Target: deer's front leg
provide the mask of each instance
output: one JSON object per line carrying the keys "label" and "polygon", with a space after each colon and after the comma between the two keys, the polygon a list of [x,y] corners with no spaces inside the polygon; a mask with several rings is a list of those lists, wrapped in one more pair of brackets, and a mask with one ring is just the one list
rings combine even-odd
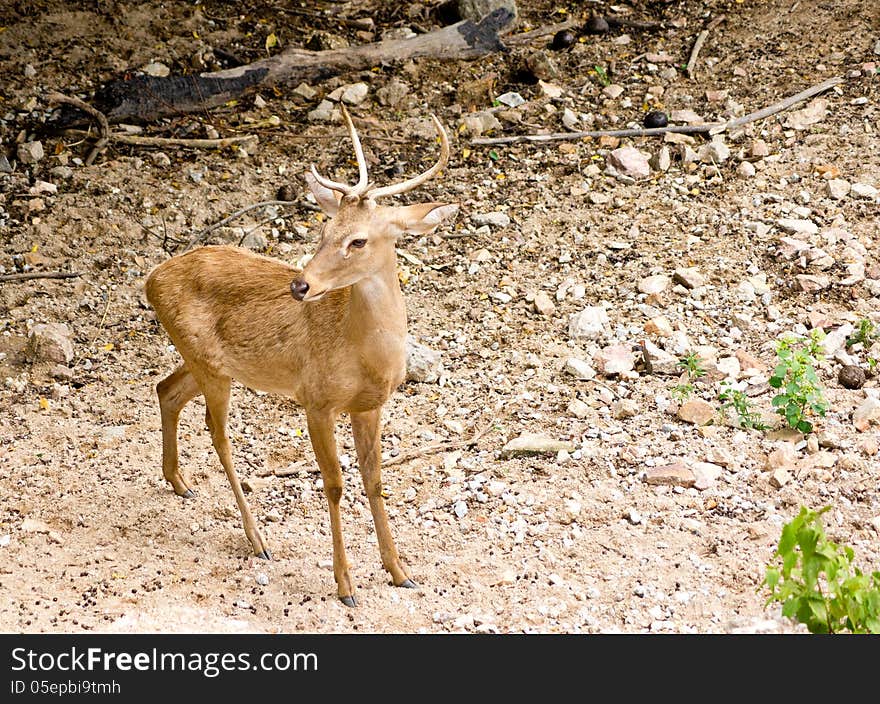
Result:
{"label": "deer's front leg", "polygon": [[415,583],[410,579],[400,559],[392,537],[382,495],[381,466],[381,433],[380,422],[381,408],[370,411],[351,414],[352,426],[359,466],[374,522],[383,566],[391,574],[394,585],[402,587],[416,587]]}
{"label": "deer's front leg", "polygon": [[311,441],[322,476],[324,491],[328,501],[333,547],[333,560],[334,574],[340,599],[346,606],[356,606],[342,532],[339,506],[343,491],[343,478],[338,458],[334,428],[336,415],[308,411],[307,416],[308,428]]}

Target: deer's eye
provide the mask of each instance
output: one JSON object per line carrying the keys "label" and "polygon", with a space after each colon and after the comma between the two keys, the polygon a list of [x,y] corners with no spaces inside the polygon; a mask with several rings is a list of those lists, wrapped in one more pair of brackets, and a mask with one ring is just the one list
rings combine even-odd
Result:
{"label": "deer's eye", "polygon": [[349,245],[351,247],[357,248],[361,248],[365,247],[367,243],[366,239],[359,238],[351,241]]}

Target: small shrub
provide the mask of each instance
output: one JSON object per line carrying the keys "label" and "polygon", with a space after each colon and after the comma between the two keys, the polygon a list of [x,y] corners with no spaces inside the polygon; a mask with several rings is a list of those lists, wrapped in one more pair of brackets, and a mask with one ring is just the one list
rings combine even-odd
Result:
{"label": "small shrub", "polygon": [[809,338],[794,336],[784,337],[777,342],[776,351],[778,362],[769,381],[770,386],[781,391],[771,401],[775,411],[784,417],[789,426],[803,433],[811,433],[813,426],[806,416],[813,414],[824,416],[827,408],[824,392],[813,365],[824,356],[820,344],[825,335],[819,330],[814,330]]}

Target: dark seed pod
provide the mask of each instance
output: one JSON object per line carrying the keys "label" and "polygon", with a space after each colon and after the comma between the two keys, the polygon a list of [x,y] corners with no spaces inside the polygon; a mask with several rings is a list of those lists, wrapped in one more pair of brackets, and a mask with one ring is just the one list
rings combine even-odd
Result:
{"label": "dark seed pod", "polygon": [[285,184],[280,187],[277,193],[277,200],[284,201],[292,201],[297,198],[298,192],[296,188],[289,184]]}
{"label": "dark seed pod", "polygon": [[549,48],[557,51],[570,47],[577,39],[576,35],[571,29],[565,29],[559,31],[555,34]]}
{"label": "dark seed pod", "polygon": [[838,376],[838,381],[844,388],[851,389],[861,389],[866,379],[865,371],[860,366],[854,365],[846,365],[841,367]]}
{"label": "dark seed pod", "polygon": [[668,116],[662,111],[655,110],[647,113],[644,118],[643,123],[646,128],[657,128],[666,127],[668,124]]}
{"label": "dark seed pod", "polygon": [[584,26],[584,31],[590,34],[603,34],[608,32],[610,28],[608,23],[605,18],[599,15],[592,15]]}

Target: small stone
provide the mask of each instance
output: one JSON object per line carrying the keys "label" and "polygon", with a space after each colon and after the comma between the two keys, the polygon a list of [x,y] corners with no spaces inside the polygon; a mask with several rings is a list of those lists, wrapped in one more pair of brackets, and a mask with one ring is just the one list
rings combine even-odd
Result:
{"label": "small stone", "polygon": [[393,79],[387,84],[383,86],[376,91],[376,96],[380,105],[388,107],[395,107],[401,104],[410,91],[409,85],[399,80]]}
{"label": "small stone", "polygon": [[543,80],[539,80],[538,83],[540,89],[543,96],[552,99],[561,97],[565,91],[562,88],[554,84],[546,82]]}
{"label": "small stone", "polygon": [[260,586],[265,586],[269,584],[269,579],[267,575],[263,573],[259,573],[255,576],[255,580]]}
{"label": "small stone", "polygon": [[708,462],[694,462],[691,468],[695,478],[694,488],[701,490],[709,489],[714,485],[723,472],[722,467],[716,464]]}
{"label": "small stone", "polygon": [[672,122],[683,122],[689,124],[702,124],[705,122],[703,118],[692,110],[688,109],[678,109],[670,112],[669,117]]}
{"label": "small stone", "polygon": [[34,141],[32,142],[25,142],[18,145],[16,153],[19,161],[24,164],[35,164],[44,158],[44,150],[41,141]]}
{"label": "small stone", "polygon": [[534,295],[533,304],[537,312],[545,316],[550,316],[555,312],[556,308],[554,303],[550,296],[545,291],[540,291]]}
{"label": "small stone", "polygon": [[799,239],[788,237],[779,237],[780,245],[778,251],[784,258],[790,260],[796,258],[802,253],[810,250],[812,245]]}
{"label": "small stone", "polygon": [[880,424],[880,400],[873,397],[868,397],[865,401],[860,404],[859,407],[854,410],[852,418],[854,427],[860,432],[866,432],[871,424]]}
{"label": "small stone", "polygon": [[632,147],[624,147],[613,150],[608,156],[608,163],[624,176],[629,176],[635,178],[643,178],[649,176],[651,171],[647,156],[639,150]]}
{"label": "small stone", "polygon": [[780,218],[775,223],[783,230],[791,234],[810,235],[818,234],[818,226],[812,220],[788,218]]}
{"label": "small stone", "polygon": [[509,107],[515,108],[528,102],[518,92],[507,92],[496,97],[496,100],[500,103]]}
{"label": "small stone", "polygon": [[669,147],[665,145],[660,148],[660,150],[654,155],[653,155],[649,161],[650,166],[657,171],[667,172],[671,165],[671,153]]}
{"label": "small stone", "polygon": [[563,125],[568,129],[573,130],[577,130],[579,126],[579,118],[576,113],[569,108],[565,107],[563,111],[562,120]]}
{"label": "small stone", "polygon": [[625,89],[621,86],[617,84],[609,84],[602,89],[602,93],[612,99],[616,99],[623,93]]}
{"label": "small stone", "polygon": [[744,178],[751,178],[755,176],[756,170],[754,166],[751,162],[747,161],[742,161],[737,167],[736,171],[738,175]]}
{"label": "small stone", "polygon": [[763,139],[756,139],[750,144],[749,152],[752,157],[766,157],[771,153],[768,145]]}
{"label": "small stone", "polygon": [[523,433],[518,437],[511,440],[505,444],[500,453],[502,460],[513,456],[539,454],[557,454],[561,449],[570,453],[575,451],[575,445],[568,441],[564,441],[538,434]]}
{"label": "small stone", "polygon": [[621,419],[633,417],[638,413],[638,405],[630,399],[622,399],[612,403],[611,408],[612,417],[616,419]]}
{"label": "small stone", "polygon": [[27,358],[33,363],[47,362],[57,364],[68,364],[74,359],[73,338],[73,333],[67,325],[62,323],[41,323],[33,326],[28,336],[28,342],[26,352]]}
{"label": "small stone", "polygon": [[573,499],[563,499],[563,508],[569,523],[574,522],[580,515],[582,508],[581,503]]}
{"label": "small stone", "polygon": [[317,91],[305,82],[301,82],[292,90],[293,94],[298,96],[306,100],[311,100],[315,98],[317,94]]}
{"label": "small stone", "polygon": [[850,193],[851,187],[850,183],[848,181],[841,179],[830,179],[826,185],[826,192],[829,197],[836,200],[842,199]]}
{"label": "small stone", "polygon": [[51,529],[45,522],[30,518],[26,518],[22,521],[21,528],[24,532],[37,533],[41,533],[45,534],[50,532]]}
{"label": "small stone", "polygon": [[635,358],[630,345],[612,345],[603,349],[595,355],[594,360],[602,373],[606,375],[615,375],[631,371],[634,367],[635,363]]}
{"label": "small stone", "polygon": [[150,62],[142,67],[141,71],[147,75],[155,77],[166,77],[170,75],[170,68],[166,65],[160,62]]}
{"label": "small stone", "polygon": [[678,375],[681,371],[678,366],[679,358],[659,347],[649,340],[644,340],[644,355],[646,363],[650,366],[649,373],[656,375]]}
{"label": "small stone", "polygon": [[341,101],[349,105],[359,105],[366,97],[369,90],[368,85],[362,82],[359,82],[342,87],[344,88],[340,96]]}
{"label": "small stone", "polygon": [[422,383],[433,383],[439,380],[441,369],[441,354],[417,342],[411,335],[407,335],[405,343],[406,353],[406,380]]}
{"label": "small stone", "polygon": [[633,525],[639,525],[644,523],[644,519],[638,511],[634,508],[630,508],[625,511],[624,515],[627,520]]}
{"label": "small stone", "polygon": [[265,235],[258,231],[251,231],[246,234],[242,241],[242,246],[255,251],[265,251],[268,246],[268,241]]}
{"label": "small stone", "polygon": [[765,470],[774,470],[778,468],[792,468],[796,465],[797,459],[797,454],[793,444],[788,442],[780,444],[772,451],[768,455],[765,461]]}
{"label": "small stone", "polygon": [[647,321],[644,326],[645,333],[656,335],[660,337],[670,337],[673,335],[674,331],[670,322],[665,316],[658,316]]}
{"label": "small stone", "polygon": [[639,292],[647,294],[657,294],[663,292],[669,287],[670,281],[669,277],[661,274],[646,277],[640,280],[638,284],[638,288]]}
{"label": "small stone", "polygon": [[864,385],[866,378],[864,370],[860,367],[856,365],[843,365],[838,374],[838,381],[844,388],[851,389],[860,389]]}
{"label": "small stone", "polygon": [[791,475],[786,467],[777,467],[772,472],[770,479],[770,484],[777,489],[781,488],[791,480]]}
{"label": "small stone", "polygon": [[701,399],[689,399],[680,406],[677,415],[678,418],[688,423],[700,426],[709,424],[716,417],[716,410],[713,405]]}
{"label": "small stone", "polygon": [[599,338],[605,331],[605,327],[609,320],[607,313],[604,307],[600,306],[588,306],[579,313],[572,314],[569,319],[569,327],[568,332],[570,337],[575,341],[586,340],[594,340]]}
{"label": "small stone", "polygon": [[471,215],[471,221],[478,227],[488,225],[499,228],[504,228],[509,226],[511,222],[510,218],[506,213],[500,212],[488,212],[490,213],[476,214]]}
{"label": "small stone", "polygon": [[689,289],[694,289],[704,286],[706,282],[705,278],[696,267],[689,267],[685,268],[678,268],[673,273],[673,280]]}
{"label": "small stone", "polygon": [[655,467],[648,468],[645,477],[645,481],[650,485],[672,485],[681,486],[688,488],[694,486],[696,479],[691,469],[680,462],[676,462],[671,464]]}
{"label": "small stone", "polygon": [[707,163],[721,163],[725,161],[729,158],[731,153],[730,149],[717,135],[712,141],[702,147],[699,153],[700,161]]}
{"label": "small stone", "polygon": [[268,488],[272,485],[272,480],[268,478],[254,477],[246,478],[241,480],[241,486],[244,491],[250,493],[255,493]]}
{"label": "small stone", "polygon": [[799,289],[807,293],[815,293],[824,289],[830,285],[830,280],[827,276],[802,274],[795,277]]}
{"label": "small stone", "polygon": [[334,103],[331,100],[323,99],[315,109],[307,113],[307,120],[314,122],[329,122],[332,118],[335,107]]}
{"label": "small stone", "polygon": [[463,501],[458,501],[453,505],[453,510],[456,516],[460,519],[467,515],[468,511],[467,504]]}
{"label": "small stone", "polygon": [[567,406],[567,412],[579,419],[583,419],[590,415],[591,409],[589,405],[579,399],[573,399]]}
{"label": "small stone", "polygon": [[596,370],[587,362],[578,358],[571,357],[566,360],[564,367],[564,371],[575,378],[581,380],[590,380],[596,377]]}
{"label": "small stone", "polygon": [[867,457],[872,457],[876,455],[880,449],[880,444],[876,437],[867,436],[860,439],[857,444],[859,451]]}
{"label": "small stone", "polygon": [[873,200],[877,198],[878,194],[878,189],[868,184],[857,183],[853,183],[851,187],[851,195],[855,197]]}
{"label": "small stone", "polygon": [[829,100],[822,98],[817,98],[809,102],[805,108],[789,112],[784,123],[785,126],[797,130],[804,130],[809,126],[820,122],[824,119],[828,111]]}

